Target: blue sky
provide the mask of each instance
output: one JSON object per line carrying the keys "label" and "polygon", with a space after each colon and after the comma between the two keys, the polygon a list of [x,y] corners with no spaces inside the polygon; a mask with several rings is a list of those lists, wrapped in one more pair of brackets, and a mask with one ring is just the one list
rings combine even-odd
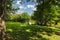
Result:
{"label": "blue sky", "polygon": [[15,7],[19,7],[21,9],[17,11],[17,13],[21,13],[26,12],[30,14],[30,16],[33,12],[34,11],[36,10],[36,6],[35,8],[36,2],[31,2],[33,1],[27,2],[24,0],[24,3],[23,4],[19,4],[21,3],[21,0],[15,0],[14,2],[16,3],[12,5]]}

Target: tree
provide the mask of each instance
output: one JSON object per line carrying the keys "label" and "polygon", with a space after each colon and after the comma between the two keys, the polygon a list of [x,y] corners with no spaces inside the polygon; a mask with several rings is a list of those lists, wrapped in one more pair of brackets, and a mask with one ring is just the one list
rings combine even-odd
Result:
{"label": "tree", "polygon": [[[5,40],[4,36],[5,36],[5,23],[4,23],[4,20],[2,18],[5,13],[5,0],[0,0],[0,27],[1,27],[0,30],[1,30],[1,34],[0,34],[2,38],[1,38],[1,40]],[[2,25],[2,24],[4,24]],[[4,26],[3,26],[4,25]]]}
{"label": "tree", "polygon": [[[34,16],[35,20],[39,23],[37,24],[43,25],[47,25],[47,22],[50,22],[51,24],[51,22],[56,15],[55,12],[56,8],[52,8],[55,7],[57,6],[55,5],[59,6],[59,2],[60,2],[59,0],[37,0],[38,6],[37,4],[37,9],[38,10],[34,11]],[[54,13],[54,14],[53,15],[53,13]]]}
{"label": "tree", "polygon": [[[21,21],[23,22],[29,22],[30,18],[30,15],[27,13],[25,12],[21,14]],[[22,20],[23,20],[24,21],[22,21]]]}
{"label": "tree", "polygon": [[9,21],[20,22],[24,23],[29,21],[30,19],[30,15],[26,12],[24,12],[20,14],[10,14],[8,19],[6,20]]}
{"label": "tree", "polygon": [[13,8],[12,5],[14,0],[0,0],[0,22],[1,20],[0,25],[2,29],[0,29],[1,31],[1,38],[2,36],[1,40],[5,40],[5,27],[6,29],[5,24],[5,20],[4,20],[7,15],[8,11],[10,14],[10,12],[14,12],[19,8]]}
{"label": "tree", "polygon": [[29,21],[30,17],[30,15],[28,13],[24,12],[21,14],[15,15],[18,17],[15,17],[14,21],[15,19],[15,21],[24,23]]}

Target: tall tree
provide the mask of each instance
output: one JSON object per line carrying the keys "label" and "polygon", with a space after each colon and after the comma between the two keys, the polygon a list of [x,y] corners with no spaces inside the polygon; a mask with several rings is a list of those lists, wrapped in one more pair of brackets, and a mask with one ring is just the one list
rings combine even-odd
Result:
{"label": "tall tree", "polygon": [[12,12],[16,12],[14,11],[18,9],[12,7],[13,1],[15,0],[0,0],[0,27],[1,33],[0,31],[1,35],[1,38],[2,36],[1,40],[6,40],[5,37],[6,33],[5,35],[6,30],[5,32],[6,29],[5,22],[5,20],[4,20],[7,15],[8,11],[9,13]]}
{"label": "tall tree", "polygon": [[[6,40],[5,37],[5,30],[6,28],[5,23],[5,19],[7,15],[7,14],[12,12],[13,13],[20,8],[13,8],[12,5],[13,7],[12,3],[13,5],[15,0],[0,0],[0,24],[1,30],[0,28],[1,32],[2,35],[0,36],[2,37],[1,40]],[[24,0],[20,0],[22,1]],[[27,1],[28,0],[26,0],[26,1]]]}
{"label": "tall tree", "polygon": [[[59,3],[60,1],[58,0],[37,0],[38,6],[37,4],[37,9],[34,13],[34,19],[35,17],[36,21],[38,21],[38,23],[42,25],[46,25],[48,21],[50,21],[50,23],[55,16],[55,9],[57,8],[52,8],[57,5],[58,7],[60,4]],[[53,13],[54,13],[54,14],[53,15]]]}
{"label": "tall tree", "polygon": [[5,37],[5,24],[3,18],[2,20],[4,13],[5,15],[5,0],[0,0],[0,32],[1,30],[0,34],[2,38],[1,39],[1,40],[5,40],[4,35]]}

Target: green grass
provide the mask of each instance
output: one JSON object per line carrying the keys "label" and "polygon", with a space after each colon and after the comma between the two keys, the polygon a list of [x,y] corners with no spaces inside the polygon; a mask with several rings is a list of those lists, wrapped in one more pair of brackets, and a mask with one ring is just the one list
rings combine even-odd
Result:
{"label": "green grass", "polygon": [[60,32],[60,29],[52,27],[42,26],[34,25],[30,25],[22,23],[16,22],[6,22],[7,30],[7,32],[5,32],[11,36],[11,40],[60,40],[60,35],[59,37],[60,33],[59,35]]}

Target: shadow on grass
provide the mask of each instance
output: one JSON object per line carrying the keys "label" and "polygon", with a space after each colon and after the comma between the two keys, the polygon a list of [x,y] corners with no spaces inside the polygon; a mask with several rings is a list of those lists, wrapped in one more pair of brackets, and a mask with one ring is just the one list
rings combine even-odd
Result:
{"label": "shadow on grass", "polygon": [[[13,26],[7,27],[7,32],[6,33],[10,35],[11,35],[12,39],[10,40],[49,40],[45,38],[40,34],[44,34],[45,36],[45,34],[49,36],[51,36],[54,31],[50,28],[41,26],[30,25],[24,26],[17,26],[19,25],[15,26],[17,25]],[[9,29],[9,30],[8,31],[8,29]],[[46,33],[43,33],[44,32]]]}

